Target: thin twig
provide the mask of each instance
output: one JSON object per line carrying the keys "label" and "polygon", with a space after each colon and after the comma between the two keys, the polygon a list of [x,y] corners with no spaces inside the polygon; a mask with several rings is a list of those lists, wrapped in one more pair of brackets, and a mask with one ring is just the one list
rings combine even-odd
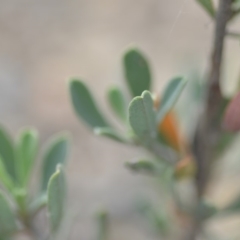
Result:
{"label": "thin twig", "polygon": [[[207,84],[206,98],[205,107],[200,120],[199,126],[196,133],[193,146],[193,152],[195,156],[197,167],[196,181],[197,195],[198,198],[197,203],[200,202],[205,192],[208,181],[209,178],[213,155],[213,150],[219,138],[221,132],[221,128],[217,118],[219,111],[219,107],[223,99],[220,88],[220,84],[222,61],[224,42],[226,34],[226,30],[227,24],[230,19],[232,15],[231,5],[233,0],[220,0],[218,10],[216,14],[214,40],[213,45],[212,56],[210,66],[210,70]],[[185,240],[195,240],[197,237],[201,228],[202,223],[198,216],[194,216],[188,236],[186,236]]]}

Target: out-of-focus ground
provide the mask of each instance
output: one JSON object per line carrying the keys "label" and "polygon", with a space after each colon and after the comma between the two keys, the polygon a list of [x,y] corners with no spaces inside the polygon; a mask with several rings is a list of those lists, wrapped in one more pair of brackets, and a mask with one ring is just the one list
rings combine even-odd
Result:
{"label": "out-of-focus ground", "polygon": [[[97,138],[76,118],[70,104],[67,86],[67,82],[70,77],[78,76],[85,80],[98,100],[106,114],[112,119],[112,115],[108,111],[105,99],[106,89],[112,84],[121,84],[122,79],[121,56],[124,49],[130,45],[135,44],[143,50],[151,62],[155,84],[155,91],[159,92],[169,78],[178,75],[185,74],[192,69],[198,68],[203,74],[206,72],[210,50],[213,26],[210,20],[194,0],[74,0],[38,0],[34,1],[26,0],[9,0],[0,2],[0,122],[9,129],[13,135],[23,126],[35,126],[39,131],[43,142],[53,134],[63,130],[69,131],[72,136],[72,147],[67,172],[69,187],[70,207],[76,210],[79,214],[71,232],[71,239],[94,239],[95,234],[93,216],[95,210],[102,206],[109,210],[112,219],[111,230],[111,240],[129,239],[148,240],[157,238],[134,211],[136,199],[142,196],[153,196],[154,191],[150,179],[132,175],[122,166],[125,161],[142,155],[137,151],[102,138]],[[230,63],[226,67],[227,93],[232,91],[236,85],[231,83],[235,80],[240,66],[239,47],[239,42],[230,39],[227,44],[226,58]],[[239,29],[239,23],[234,26]]]}

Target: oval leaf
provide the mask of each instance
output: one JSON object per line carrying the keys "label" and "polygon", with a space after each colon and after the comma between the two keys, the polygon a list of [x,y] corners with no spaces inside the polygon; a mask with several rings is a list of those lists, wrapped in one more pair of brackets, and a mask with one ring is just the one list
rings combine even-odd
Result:
{"label": "oval leaf", "polygon": [[127,107],[126,102],[124,96],[122,92],[119,88],[115,87],[114,87],[110,89],[109,88],[108,95],[108,100],[111,107],[113,111],[121,120],[125,122],[127,118]]}
{"label": "oval leaf", "polygon": [[6,235],[12,233],[17,230],[17,227],[14,214],[8,203],[8,201],[5,197],[1,191],[0,192],[0,235]]}
{"label": "oval leaf", "polygon": [[18,142],[17,147],[17,157],[16,166],[17,166],[16,170],[18,174],[18,178],[20,182],[22,185],[26,185],[28,181],[37,153],[38,147],[38,134],[36,130],[32,129],[25,129],[20,133]]}
{"label": "oval leaf", "polygon": [[15,170],[15,164],[14,151],[14,147],[12,141],[10,137],[5,130],[1,127],[0,130],[0,155],[2,158],[2,160],[7,171],[12,178],[15,179],[16,175]]}
{"label": "oval leaf", "polygon": [[64,214],[64,210],[66,198],[66,184],[65,177],[63,173],[62,167],[58,164],[56,172],[52,175],[49,181],[47,190],[48,198],[47,207],[48,205],[48,211],[50,222],[51,229],[54,234],[58,229],[61,223]]}
{"label": "oval leaf", "polygon": [[144,91],[141,97],[135,97],[131,102],[129,106],[129,122],[132,128],[136,134],[141,140],[145,142],[149,142],[149,140],[155,138],[156,136],[156,118],[155,113],[153,107],[153,101],[150,92],[146,91]]}
{"label": "oval leaf", "polygon": [[172,108],[178,99],[186,84],[186,82],[183,78],[179,77],[172,79],[167,86],[163,94],[163,96],[161,100],[161,103],[158,110],[157,119],[158,123],[160,123],[166,115]]}
{"label": "oval leaf", "polygon": [[57,165],[60,164],[64,164],[66,160],[68,152],[68,144],[69,146],[68,139],[64,136],[60,136],[62,137],[55,137],[51,140],[46,152],[45,153],[43,161],[42,176],[42,192],[46,191],[48,182],[50,178],[55,171]]}
{"label": "oval leaf", "polygon": [[136,49],[132,49],[128,51],[127,51],[125,55],[123,60],[124,66],[125,77],[130,91],[133,96],[133,97],[141,95],[143,91],[148,90],[150,90],[151,86],[151,76],[150,69],[148,63],[148,62],[140,51]]}
{"label": "oval leaf", "polygon": [[70,91],[72,103],[75,110],[78,116],[87,124],[91,127],[108,127],[109,125],[104,118],[98,109],[92,96],[88,89],[83,82],[82,82],[78,80],[72,80],[70,83]]}

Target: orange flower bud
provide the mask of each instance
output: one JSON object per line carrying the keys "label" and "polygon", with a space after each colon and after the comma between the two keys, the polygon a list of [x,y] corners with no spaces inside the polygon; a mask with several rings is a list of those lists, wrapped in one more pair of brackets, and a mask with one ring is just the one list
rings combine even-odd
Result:
{"label": "orange flower bud", "polygon": [[[171,111],[166,115],[162,121],[158,126],[158,130],[159,132],[164,138],[169,145],[176,150],[180,152],[182,150],[183,144],[183,140],[180,134],[179,127],[178,127],[175,115],[173,111]],[[160,101],[157,99],[155,102],[155,107],[158,108]]]}

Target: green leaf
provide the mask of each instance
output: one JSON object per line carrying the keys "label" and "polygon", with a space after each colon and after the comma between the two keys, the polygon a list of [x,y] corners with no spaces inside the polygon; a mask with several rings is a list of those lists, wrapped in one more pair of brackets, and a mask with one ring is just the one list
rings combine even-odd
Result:
{"label": "green leaf", "polygon": [[125,99],[125,98],[122,92],[119,88],[115,87],[111,88],[110,88],[108,92],[108,100],[111,107],[113,111],[121,120],[125,122],[127,118],[127,105]]}
{"label": "green leaf", "polygon": [[14,214],[7,200],[1,191],[0,192],[0,235],[6,235],[12,233],[17,230],[17,227]]}
{"label": "green leaf", "polygon": [[11,177],[12,177],[14,180],[16,176],[15,169],[15,162],[14,151],[14,147],[12,141],[10,137],[7,133],[3,128],[0,128],[0,155],[2,158],[2,160],[6,169]]}
{"label": "green leaf", "polygon": [[162,236],[166,237],[169,233],[171,224],[170,219],[169,219],[167,214],[163,208],[161,210],[158,206],[158,209],[154,208],[151,203],[146,201],[142,201],[138,203],[138,209],[141,214],[147,219],[150,224],[150,226],[154,227],[154,230],[161,236]]}
{"label": "green leaf", "polygon": [[113,129],[111,128],[107,128],[108,127],[104,128],[94,128],[94,132],[96,135],[108,137],[109,138],[122,143],[129,143],[129,141]]}
{"label": "green leaf", "polygon": [[203,200],[199,203],[199,204],[196,210],[196,214],[200,219],[205,220],[215,215],[218,211],[216,207],[209,203]]}
{"label": "green leaf", "polygon": [[222,213],[226,213],[239,214],[240,212],[240,196],[237,196],[236,199],[235,198],[233,202],[232,202],[222,210],[221,211]]}
{"label": "green leaf", "polygon": [[144,160],[137,160],[139,161],[126,162],[125,166],[132,171],[138,173],[143,173],[155,175],[158,171],[157,167],[156,166],[153,162]]}
{"label": "green leaf", "polygon": [[155,113],[153,107],[153,101],[150,92],[146,91],[144,91],[140,97],[135,97],[131,102],[129,106],[129,122],[132,128],[135,133],[140,139],[146,143],[150,141],[155,138],[156,138],[156,118]]}
{"label": "green leaf", "polygon": [[49,181],[47,190],[48,196],[48,201],[47,203],[50,222],[51,229],[54,234],[58,229],[59,228],[64,215],[64,211],[66,199],[66,182],[64,174],[61,165],[58,165],[57,168],[56,172],[52,175]]}
{"label": "green leaf", "polygon": [[148,63],[148,62],[140,51],[136,49],[129,49],[124,56],[123,62],[124,66],[125,76],[129,89],[133,97],[141,95],[143,91],[147,90],[151,90],[151,76],[150,69]]}
{"label": "green leaf", "polygon": [[10,191],[11,192],[14,187],[14,183],[13,180],[7,171],[5,167],[1,158],[0,156],[0,180],[4,187]]}
{"label": "green leaf", "polygon": [[107,240],[108,238],[108,234],[109,230],[108,232],[109,224],[108,215],[106,211],[99,211],[97,214],[98,231],[97,239],[100,240]]}
{"label": "green leaf", "polygon": [[67,139],[66,136],[61,136],[59,137],[55,137],[51,140],[49,145],[46,151],[43,159],[42,176],[42,192],[46,191],[49,179],[55,171],[57,165],[60,164],[64,164],[66,160],[67,157],[69,144]]}
{"label": "green leaf", "polygon": [[17,153],[16,170],[18,174],[19,181],[21,184],[21,186],[26,186],[29,179],[32,168],[37,154],[38,148],[38,134],[36,130],[32,129],[25,129],[20,133],[17,148]]}
{"label": "green leaf", "polygon": [[35,214],[41,209],[47,205],[47,198],[48,200],[46,192],[44,193],[39,196],[33,201],[32,202],[29,207],[29,212],[33,215]]}
{"label": "green leaf", "polygon": [[163,94],[158,111],[157,118],[158,123],[160,123],[168,112],[170,111],[178,99],[186,84],[187,83],[184,79],[180,77],[175,77],[177,78],[172,79],[167,86]]}
{"label": "green leaf", "polygon": [[109,125],[100,112],[96,105],[94,100],[85,84],[81,81],[77,80],[73,80],[71,81],[70,82],[70,90],[72,103],[75,110],[79,118],[81,119],[87,124],[91,127],[109,127]]}
{"label": "green leaf", "polygon": [[201,6],[202,4],[202,6],[208,14],[212,17],[216,16],[215,15],[215,10],[214,5],[212,0],[197,0],[197,1]]}

